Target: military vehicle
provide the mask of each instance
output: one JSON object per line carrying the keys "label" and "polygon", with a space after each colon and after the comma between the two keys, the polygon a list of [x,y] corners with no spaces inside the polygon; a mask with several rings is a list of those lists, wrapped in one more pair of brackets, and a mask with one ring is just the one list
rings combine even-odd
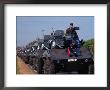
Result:
{"label": "military vehicle", "polygon": [[[71,33],[74,35],[72,36],[68,34],[66,35],[64,34],[64,30],[57,30],[53,33],[50,34],[52,35],[45,35],[44,37],[44,41],[42,42],[38,42],[38,46],[34,46],[28,47],[23,50],[21,54],[21,58],[23,59],[25,63],[29,64],[38,72],[36,73],[43,74],[54,74],[69,73],[86,74],[93,74],[94,72],[94,62],[92,56],[90,52],[87,48],[83,47],[84,42],[82,41],[84,40],[79,40],[77,33]],[[74,30],[79,30],[79,27],[74,27]]]}
{"label": "military vehicle", "polygon": [[[93,74],[94,72],[94,62],[92,58],[92,56],[89,50],[88,49],[83,47],[83,42],[82,40],[78,40],[78,36],[74,36],[75,38],[72,37],[68,35],[64,36],[64,31],[62,30],[56,30],[54,34],[55,35],[52,35],[53,38],[47,40],[46,42],[49,42],[47,41],[52,40],[51,45],[50,43],[51,47],[52,48],[46,48],[42,50],[39,50],[37,51],[38,55],[39,58],[37,58],[36,63],[36,68],[38,72],[38,73],[42,74],[40,73],[49,74],[53,74],[61,72],[72,73],[76,72],[80,74],[89,74],[87,73]],[[79,29],[79,27],[75,27],[75,30]],[[72,49],[69,47],[73,47]],[[45,44],[44,45],[45,47]]]}

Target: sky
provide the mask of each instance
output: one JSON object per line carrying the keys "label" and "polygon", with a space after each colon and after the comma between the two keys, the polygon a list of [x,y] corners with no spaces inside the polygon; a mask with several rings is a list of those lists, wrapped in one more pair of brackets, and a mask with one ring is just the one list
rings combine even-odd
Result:
{"label": "sky", "polygon": [[[57,30],[63,30],[65,31],[69,26],[69,25],[71,22],[75,24],[73,25],[76,26],[80,28],[80,30],[77,30],[77,35],[78,33],[79,39],[89,40],[88,39],[94,38],[94,16],[17,16],[16,19],[16,28],[17,34],[16,32],[17,36],[17,46],[24,46],[28,44],[30,42],[37,39],[38,38],[43,38],[43,34],[45,35],[49,35],[54,29],[54,31]],[[44,29],[44,33],[43,31]]]}

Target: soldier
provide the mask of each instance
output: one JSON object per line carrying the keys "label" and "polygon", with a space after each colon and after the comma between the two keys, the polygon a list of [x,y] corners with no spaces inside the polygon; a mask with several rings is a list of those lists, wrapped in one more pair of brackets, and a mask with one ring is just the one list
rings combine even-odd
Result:
{"label": "soldier", "polygon": [[67,35],[71,35],[71,39],[72,37],[75,42],[78,48],[79,46],[80,48],[80,41],[76,31],[73,25],[73,23],[70,23],[70,27],[69,28],[68,27],[66,31]]}
{"label": "soldier", "polygon": [[73,23],[70,23],[69,29],[68,27],[66,30],[66,35],[74,37],[78,35],[77,34],[74,28]]}
{"label": "soldier", "polygon": [[66,30],[66,36],[67,36],[71,39],[72,37],[72,41],[67,43],[70,45],[74,42],[75,43],[74,47],[75,46],[77,54],[80,55],[80,49],[79,51],[80,45],[80,41],[76,31],[73,25],[73,23],[70,23],[69,29],[68,27]]}

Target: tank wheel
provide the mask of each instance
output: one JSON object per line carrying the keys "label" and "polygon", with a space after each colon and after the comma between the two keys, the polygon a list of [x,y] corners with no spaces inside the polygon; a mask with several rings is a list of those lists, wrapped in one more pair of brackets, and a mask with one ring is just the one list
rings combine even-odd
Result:
{"label": "tank wheel", "polygon": [[55,72],[55,67],[53,61],[49,58],[46,59],[46,57],[44,61],[43,72],[45,74],[54,74]]}
{"label": "tank wheel", "polygon": [[89,72],[87,73],[91,74],[94,74],[94,65],[89,65]]}

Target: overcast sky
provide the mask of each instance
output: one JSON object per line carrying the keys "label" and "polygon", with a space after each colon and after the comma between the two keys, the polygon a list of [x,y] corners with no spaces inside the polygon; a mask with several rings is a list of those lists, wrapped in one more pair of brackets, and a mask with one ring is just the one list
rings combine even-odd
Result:
{"label": "overcast sky", "polygon": [[17,16],[16,18],[17,22],[16,20],[17,32],[17,46],[25,46],[25,45],[39,37],[39,38],[43,38],[43,34],[42,30],[45,30],[44,33],[45,34],[47,35],[51,33],[53,29],[54,30],[64,30],[64,31],[68,28],[69,24],[69,23],[73,22],[75,26],[81,27],[79,28],[81,29],[77,31],[78,34],[80,39],[88,40],[89,39],[94,38],[94,17],[92,16],[81,16],[83,17],[79,16],[29,16],[31,17],[25,16]]}

